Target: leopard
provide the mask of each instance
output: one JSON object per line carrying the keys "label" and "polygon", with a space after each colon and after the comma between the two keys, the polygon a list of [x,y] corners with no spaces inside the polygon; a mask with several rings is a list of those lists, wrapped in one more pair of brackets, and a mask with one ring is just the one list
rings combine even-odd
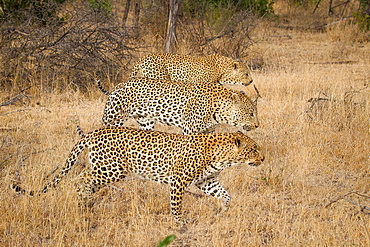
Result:
{"label": "leopard", "polygon": [[109,96],[106,102],[102,120],[103,126],[114,126],[118,127],[123,126],[129,118],[134,118],[139,125],[139,128],[145,130],[154,130],[157,123],[181,128],[184,135],[196,132],[202,132],[206,133],[213,132],[218,124],[227,124],[243,130],[248,131],[258,128],[259,124],[257,113],[257,98],[253,102],[245,93],[232,90],[216,84],[190,84],[182,82],[176,82],[168,80],[153,79],[143,78],[132,78],[117,85],[114,91],[110,92]]}
{"label": "leopard", "polygon": [[[131,71],[129,78],[144,77],[154,79],[160,79],[190,83],[216,83],[221,85],[226,84],[234,84],[246,86],[250,85],[253,81],[250,70],[246,64],[239,60],[235,60],[231,58],[216,54],[204,56],[185,55],[165,53],[153,53],[140,58],[134,65]],[[98,84],[99,88],[104,94],[108,95],[111,93]]]}
{"label": "leopard", "polygon": [[235,60],[231,58],[217,54],[203,56],[185,55],[165,53],[155,53],[153,54],[149,54],[139,59],[133,67],[130,77],[140,76],[155,79],[164,79],[183,82],[194,83],[215,82],[221,84],[229,83],[232,84],[240,84],[246,86],[250,85],[253,82],[250,70],[247,65],[239,60]]}
{"label": "leopard", "polygon": [[217,215],[230,209],[231,196],[221,184],[218,179],[219,174],[227,168],[237,165],[244,165],[257,166],[261,165],[265,158],[260,147],[253,139],[242,133],[195,133],[186,136],[179,134],[142,130],[126,127],[103,127],[82,135],[80,140],[75,144],[68,156],[64,166],[60,167],[58,172],[38,190],[24,190],[18,182],[9,186],[17,193],[32,196],[39,196],[56,187],[62,179],[66,177],[68,173],[77,162],[78,157],[86,148],[90,167],[79,174],[74,185],[78,200],[83,206],[94,207],[94,194],[107,185],[121,181],[130,175],[162,184],[167,184],[170,188],[170,211],[175,223],[186,224],[188,220],[184,219],[182,209],[184,192],[189,186],[194,185],[202,192],[221,201],[221,208],[217,210]]}

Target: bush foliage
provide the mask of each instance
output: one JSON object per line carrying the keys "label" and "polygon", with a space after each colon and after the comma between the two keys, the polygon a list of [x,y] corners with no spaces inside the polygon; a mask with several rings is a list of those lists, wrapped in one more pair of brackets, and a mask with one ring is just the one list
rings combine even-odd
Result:
{"label": "bush foliage", "polygon": [[[3,0],[0,4],[0,61],[2,65],[0,69],[0,86],[13,87],[22,87],[39,82],[46,88],[56,89],[70,86],[74,88],[85,89],[97,78],[118,82],[126,77],[133,61],[143,54],[150,52],[163,52],[164,35],[167,27],[167,18],[169,10],[168,2],[159,0],[147,1],[143,0],[134,6],[129,6],[130,1],[92,0],[72,1],[56,0],[33,1],[29,0]],[[248,49],[253,43],[249,35],[265,16],[274,16],[273,0],[182,0],[178,18],[177,37],[174,52],[201,55],[217,53],[237,59],[248,59]],[[358,22],[364,30],[369,29],[369,20],[368,15],[363,15],[359,12],[356,16]],[[129,14],[128,22],[124,14],[124,7]]]}

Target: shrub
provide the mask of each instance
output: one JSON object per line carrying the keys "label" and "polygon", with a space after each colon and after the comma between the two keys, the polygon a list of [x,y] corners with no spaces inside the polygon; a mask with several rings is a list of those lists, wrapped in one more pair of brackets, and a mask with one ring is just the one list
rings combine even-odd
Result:
{"label": "shrub", "polygon": [[96,77],[116,81],[122,80],[124,72],[133,56],[132,52],[136,49],[133,31],[125,26],[119,26],[103,13],[98,13],[82,4],[69,7],[69,11],[64,13],[66,17],[64,22],[55,22],[49,21],[47,25],[36,26],[27,21],[19,22],[8,22],[0,27],[0,61],[2,65],[0,69],[0,85],[7,87],[21,87],[35,83],[41,83],[43,88],[53,89],[58,88],[62,89],[71,85],[80,89],[86,89],[87,85],[93,83]]}

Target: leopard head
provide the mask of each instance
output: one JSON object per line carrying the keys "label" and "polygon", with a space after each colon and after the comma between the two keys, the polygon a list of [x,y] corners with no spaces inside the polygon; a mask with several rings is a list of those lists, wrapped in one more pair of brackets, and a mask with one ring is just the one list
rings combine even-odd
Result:
{"label": "leopard head", "polygon": [[259,127],[259,123],[257,115],[257,109],[256,102],[253,102],[248,96],[243,93],[239,92],[233,92],[231,96],[228,101],[223,103],[223,104],[215,114],[216,122],[220,123],[220,122],[229,124],[234,126],[243,128],[244,130],[249,131],[255,129]]}
{"label": "leopard head", "polygon": [[223,84],[227,83],[234,84],[240,84],[246,86],[250,85],[253,81],[252,79],[250,70],[247,65],[243,63],[240,61],[232,60],[227,63],[227,67],[223,64],[219,65],[222,75],[219,81],[219,84]]}
{"label": "leopard head", "polygon": [[253,166],[259,166],[264,160],[264,156],[258,144],[252,139],[246,135],[239,132],[237,133],[223,133],[219,134],[212,140],[210,145],[217,143],[213,149],[213,159],[217,165],[216,166],[221,170],[229,166],[241,164],[247,164]]}

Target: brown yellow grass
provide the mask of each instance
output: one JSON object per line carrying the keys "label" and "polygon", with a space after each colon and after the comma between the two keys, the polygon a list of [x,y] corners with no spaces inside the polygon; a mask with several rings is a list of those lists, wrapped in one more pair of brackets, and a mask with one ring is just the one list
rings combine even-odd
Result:
{"label": "brown yellow grass", "polygon": [[[29,90],[29,97],[10,105],[0,107],[0,176],[0,246],[154,246],[166,236],[173,234],[177,237],[172,246],[370,246],[370,219],[369,210],[361,211],[360,205],[370,208],[370,199],[353,193],[337,201],[341,196],[353,191],[370,196],[369,100],[370,64],[370,44],[357,39],[352,29],[332,28],[324,32],[305,32],[261,27],[255,36],[258,42],[250,49],[251,59],[264,65],[253,72],[254,82],[262,96],[258,104],[260,128],[248,134],[264,148],[266,156],[264,164],[259,167],[233,167],[223,172],[220,179],[232,197],[231,210],[218,217],[214,214],[220,202],[209,197],[186,194],[184,204],[186,216],[195,220],[184,228],[178,228],[173,223],[169,208],[169,192],[167,186],[136,179],[128,179],[98,192],[98,200],[91,212],[80,211],[72,185],[75,177],[84,166],[76,166],[57,189],[38,197],[17,196],[8,187],[15,178],[26,188],[39,188],[48,175],[57,167],[62,165],[69,151],[78,138],[75,129],[77,122],[86,131],[100,127],[100,121],[106,98],[97,88],[87,97],[69,90],[59,95],[54,94],[40,95],[35,87]],[[16,93],[0,91],[1,100]],[[254,96],[253,87],[242,89]],[[196,189],[191,188],[191,192],[200,193]],[[86,165],[85,160],[80,159],[82,165]]]}

